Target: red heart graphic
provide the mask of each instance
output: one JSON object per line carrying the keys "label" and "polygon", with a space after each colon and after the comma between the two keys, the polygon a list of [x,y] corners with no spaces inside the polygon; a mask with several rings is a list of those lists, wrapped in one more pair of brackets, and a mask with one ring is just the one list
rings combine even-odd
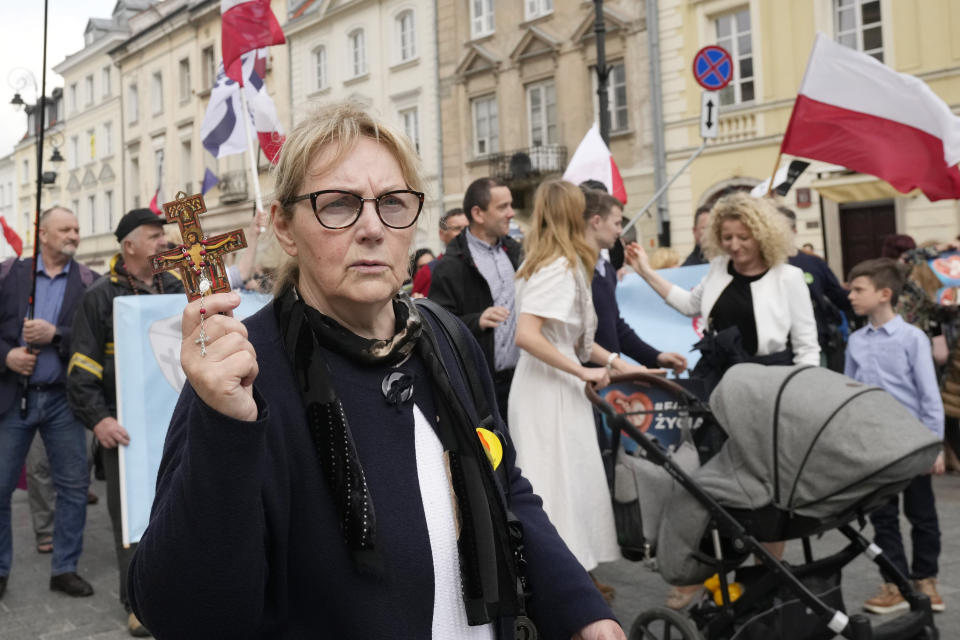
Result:
{"label": "red heart graphic", "polygon": [[628,412],[645,411],[643,414],[626,416],[628,420],[640,431],[645,433],[653,421],[653,403],[646,394],[638,391],[628,395],[618,390],[612,390],[603,397],[614,407],[618,414],[623,414]]}
{"label": "red heart graphic", "polygon": [[933,269],[938,273],[951,280],[960,280],[960,255],[955,254],[942,258],[938,258],[933,261]]}

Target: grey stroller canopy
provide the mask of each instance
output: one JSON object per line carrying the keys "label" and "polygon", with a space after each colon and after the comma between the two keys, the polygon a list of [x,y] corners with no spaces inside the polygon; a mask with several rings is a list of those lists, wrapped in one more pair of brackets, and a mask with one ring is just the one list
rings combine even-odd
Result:
{"label": "grey stroller canopy", "polygon": [[[822,530],[848,522],[872,500],[899,491],[911,478],[929,471],[940,449],[940,440],[888,393],[820,367],[785,367],[742,364],[730,368],[710,398],[711,410],[730,438],[704,466],[692,472],[692,478],[724,507],[747,518],[744,524],[757,539],[774,540],[812,534],[819,522]],[[673,584],[691,584],[709,577],[711,569],[695,556],[710,520],[707,509],[676,483],[660,524],[658,562],[663,577]],[[802,522],[804,533],[794,533],[801,528],[790,526]],[[773,517],[752,517],[761,512]]]}

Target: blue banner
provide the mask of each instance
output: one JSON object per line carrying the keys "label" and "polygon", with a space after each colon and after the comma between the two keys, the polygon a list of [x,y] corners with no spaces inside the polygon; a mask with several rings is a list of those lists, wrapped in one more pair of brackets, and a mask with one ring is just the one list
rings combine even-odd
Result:
{"label": "blue banner", "polygon": [[[119,451],[122,530],[124,546],[138,542],[147,526],[154,497],[156,480],[168,426],[185,378],[179,359],[181,340],[181,317],[188,300],[181,294],[143,296],[124,296],[115,298],[113,310],[118,421],[129,432],[130,444]],[[241,319],[254,313],[272,299],[262,294],[241,293],[242,301],[234,316]]]}
{"label": "blue banner", "polygon": [[[703,320],[699,317],[693,318],[687,317],[670,307],[638,274],[630,273],[617,286],[616,295],[622,316],[640,338],[661,351],[680,353],[687,358],[689,369],[693,368],[699,359],[699,352],[691,349],[702,337]],[[659,270],[658,273],[672,283],[689,290],[698,284],[706,275],[710,265],[691,266]]]}

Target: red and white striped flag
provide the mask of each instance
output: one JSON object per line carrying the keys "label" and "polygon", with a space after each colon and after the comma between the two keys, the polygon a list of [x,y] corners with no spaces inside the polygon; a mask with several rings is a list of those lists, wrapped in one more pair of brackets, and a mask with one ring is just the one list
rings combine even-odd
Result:
{"label": "red and white striped flag", "polygon": [[227,76],[238,82],[243,83],[240,59],[241,55],[249,51],[286,42],[282,29],[271,9],[269,0],[221,0],[222,40],[222,57]]}
{"label": "red and white striped flag", "polygon": [[839,164],[852,170],[879,177],[904,193],[919,187],[930,200],[960,198],[960,118],[952,113],[948,105],[918,78],[894,71],[872,57],[839,44],[818,33],[781,147],[783,153]]}
{"label": "red and white striped flag", "polygon": [[627,199],[625,187],[617,166],[608,147],[599,132],[599,126],[595,123],[588,131],[574,153],[563,175],[563,180],[577,184],[592,179],[603,183],[609,193],[626,205]]}

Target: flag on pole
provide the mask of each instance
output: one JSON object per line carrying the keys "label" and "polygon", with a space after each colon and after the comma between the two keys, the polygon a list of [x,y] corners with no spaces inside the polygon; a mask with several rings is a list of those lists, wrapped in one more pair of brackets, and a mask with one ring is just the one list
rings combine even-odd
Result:
{"label": "flag on pole", "polygon": [[22,254],[23,246],[23,241],[14,229],[9,226],[4,216],[0,215],[0,227],[2,227],[4,237],[19,258]]}
{"label": "flag on pole", "polygon": [[239,91],[244,90],[252,126],[268,159],[275,164],[282,144],[285,139],[273,100],[267,92],[263,78],[267,53],[266,48],[242,54],[243,77],[247,78],[242,88],[225,73],[222,63],[219,68],[216,80],[201,128],[201,136],[204,147],[217,158],[242,153],[247,150],[241,113]]}
{"label": "flag on pole", "polygon": [[149,203],[149,209],[157,215],[161,215],[162,211],[158,202],[160,189],[158,187],[154,194]]}
{"label": "flag on pole", "polygon": [[896,72],[872,57],[837,43],[818,33],[781,147],[781,152],[841,165],[853,170],[881,178],[903,193],[919,188],[931,200],[960,198],[960,118],[952,113],[950,107],[921,80],[913,76]]}
{"label": "flag on pole", "polygon": [[211,189],[219,183],[219,178],[208,168],[206,168],[202,182],[201,195],[204,195]]}
{"label": "flag on pole", "polygon": [[256,49],[286,42],[282,29],[271,9],[269,0],[221,0],[222,32],[222,47],[223,63],[229,77],[238,82],[244,83],[244,78],[239,61],[242,54]]}
{"label": "flag on pole", "polygon": [[581,142],[574,153],[563,175],[563,179],[575,184],[579,184],[589,179],[600,181],[605,185],[609,193],[626,205],[627,199],[624,184],[616,164],[609,149],[600,134],[598,124],[594,123]]}

